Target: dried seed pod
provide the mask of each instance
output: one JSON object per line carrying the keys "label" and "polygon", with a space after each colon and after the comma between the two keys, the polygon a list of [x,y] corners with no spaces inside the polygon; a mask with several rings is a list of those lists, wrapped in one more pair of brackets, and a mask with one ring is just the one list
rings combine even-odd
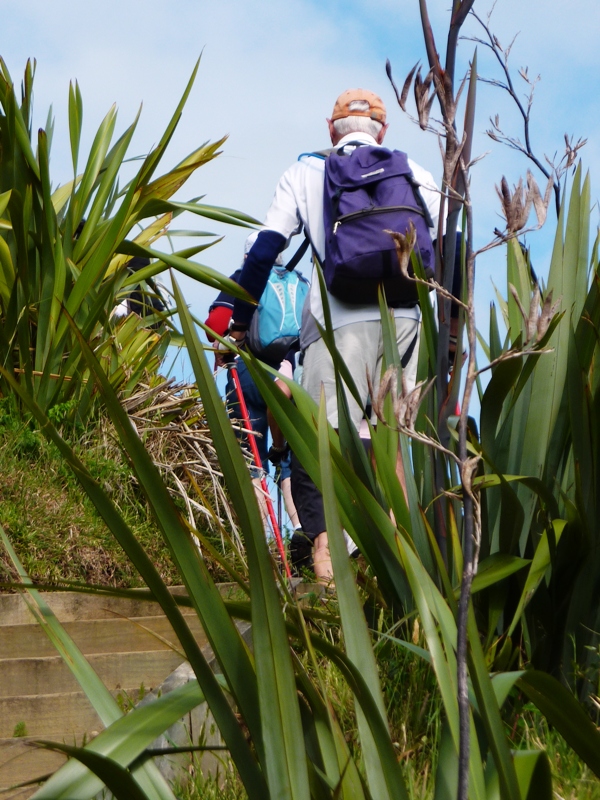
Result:
{"label": "dried seed pod", "polygon": [[546,333],[552,319],[560,306],[562,297],[555,302],[557,303],[552,303],[553,295],[552,289],[550,290],[545,298],[542,309],[537,321],[537,340],[540,341]]}
{"label": "dried seed pod", "polygon": [[532,191],[526,191],[523,186],[523,181],[519,178],[519,183],[514,188],[514,192],[511,193],[505,177],[503,175],[500,188],[495,187],[501,202],[503,214],[506,220],[506,227],[509,234],[514,234],[523,229],[527,222],[533,200],[533,196]]}
{"label": "dried seed pod", "polygon": [[423,81],[421,77],[421,71],[419,67],[416,74],[414,84],[414,92],[420,128],[424,130],[427,128],[430,112],[436,93],[435,88],[430,97],[429,91],[433,78],[433,69],[431,69]]}
{"label": "dried seed pod", "polygon": [[403,276],[410,277],[408,269],[410,262],[411,254],[416,244],[417,236],[414,224],[410,220],[408,229],[404,235],[400,233],[386,229],[384,232],[389,233],[393,238],[399,263],[400,270]]}
{"label": "dried seed pod", "polygon": [[453,90],[453,83],[446,71],[440,69],[434,75],[434,79],[437,93],[444,111],[446,123],[453,126],[456,115],[457,101],[454,97]]}
{"label": "dried seed pod", "polygon": [[579,139],[577,143],[573,145],[573,137],[569,138],[567,134],[564,135],[566,148],[566,169],[570,168],[576,159],[579,148],[580,149],[587,143],[587,139]]}
{"label": "dried seed pod", "polygon": [[529,193],[531,196],[538,223],[540,227],[545,223],[552,190],[554,185],[553,175],[551,174],[548,180],[545,192],[544,197],[542,198],[537,184],[531,172],[527,171],[527,182]]}
{"label": "dried seed pod", "polygon": [[[397,367],[391,366],[385,372],[381,379],[379,388],[376,396],[374,396],[371,385],[370,388],[373,409],[378,419],[384,419],[384,405],[386,396],[391,392],[393,405],[397,397]],[[368,385],[370,383],[370,379],[367,372]]]}
{"label": "dried seed pod", "polygon": [[392,76],[392,70],[390,61],[387,58],[386,63],[386,72],[396,96],[399,105],[402,110],[406,112],[406,102],[414,73],[419,65],[418,62],[410,71],[405,81],[401,92],[399,92]]}
{"label": "dried seed pod", "polygon": [[540,299],[540,291],[539,286],[536,282],[534,289],[534,292],[530,304],[530,308],[528,317],[526,321],[526,341],[528,342],[532,340],[537,332],[538,326]]}
{"label": "dried seed pod", "polygon": [[427,393],[435,381],[435,378],[427,384],[423,381],[419,383],[408,393],[403,379],[402,384],[402,393],[397,399],[394,405],[394,409],[397,421],[400,428],[406,431],[414,431],[417,417],[422,402]]}

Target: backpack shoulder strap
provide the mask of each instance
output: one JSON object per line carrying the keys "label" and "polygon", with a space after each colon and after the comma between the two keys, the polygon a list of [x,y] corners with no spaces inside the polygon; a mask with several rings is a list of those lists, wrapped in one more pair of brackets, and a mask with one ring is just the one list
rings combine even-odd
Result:
{"label": "backpack shoulder strap", "polygon": [[305,237],[296,252],[285,266],[286,270],[292,272],[298,264],[306,252],[310,244],[308,237],[305,233]]}
{"label": "backpack shoulder strap", "polygon": [[406,177],[412,189],[416,201],[423,213],[424,218],[428,228],[433,228],[434,224],[428,207],[420,191],[420,185],[414,177],[411,171]]}
{"label": "backpack shoulder strap", "polygon": [[335,151],[334,148],[324,149],[325,150],[304,152],[299,155],[297,160],[300,161],[303,157],[310,156],[316,157],[323,160],[327,159],[329,155]]}
{"label": "backpack shoulder strap", "polygon": [[348,146],[361,147],[366,146],[366,142],[355,141],[351,141],[345,143],[342,147],[338,148],[334,147],[317,151],[302,152],[298,157],[298,161],[304,157],[311,156],[326,160],[332,153],[336,153],[338,155],[347,155],[344,151],[345,147]]}
{"label": "backpack shoulder strap", "polygon": [[395,150],[393,152],[403,157],[403,159],[406,163],[407,172],[406,172],[405,176],[412,189],[415,200],[421,210],[426,223],[429,228],[435,227],[428,207],[426,204],[420,191],[420,183],[416,180],[408,163],[408,158],[407,154],[401,151]]}

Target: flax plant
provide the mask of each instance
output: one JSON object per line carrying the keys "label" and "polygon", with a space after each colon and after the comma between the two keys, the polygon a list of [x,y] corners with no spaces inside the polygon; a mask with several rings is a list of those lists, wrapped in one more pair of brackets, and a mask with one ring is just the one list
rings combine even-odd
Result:
{"label": "flax plant", "polygon": [[[480,375],[476,361],[477,336],[474,301],[475,260],[479,254],[506,241],[514,254],[514,238],[526,229],[532,207],[536,212],[538,228],[545,222],[552,189],[560,207],[560,178],[565,164],[572,165],[583,140],[573,147],[567,136],[562,171],[541,169],[549,180],[543,197],[529,171],[525,189],[521,180],[512,193],[503,177],[498,191],[506,224],[504,231],[494,230],[495,239],[477,252],[473,252],[474,231],[469,172],[475,110],[475,90],[477,78],[477,52],[473,55],[468,72],[459,87],[455,87],[456,52],[459,34],[474,5],[474,0],[457,0],[452,5],[448,27],[445,64],[440,58],[426,0],[419,0],[424,38],[430,72],[423,81],[415,68],[409,73],[401,92],[394,86],[389,61],[386,69],[403,111],[413,80],[418,122],[423,130],[436,130],[429,117],[436,96],[442,118],[436,129],[443,143],[442,215],[445,219],[445,237],[440,223],[436,278],[438,325],[435,332],[424,291],[421,295],[429,366],[419,377],[434,380],[435,394],[427,404],[430,419],[436,419],[436,431],[426,436],[422,416],[420,433],[415,432],[415,413],[410,421],[398,420],[401,429],[418,444],[411,463],[436,490],[437,499],[426,492],[421,496],[425,508],[432,504],[436,513],[432,521],[445,565],[456,568],[459,547],[462,573],[457,618],[458,633],[457,657],[460,728],[458,798],[466,800],[469,792],[469,762],[470,732],[468,685],[476,631],[469,633],[470,593],[480,554],[495,555],[508,552],[516,558],[527,554],[542,561],[545,543],[533,533],[531,511],[537,504],[530,496],[519,551],[514,542],[502,548],[488,538],[488,503],[480,488],[476,475],[485,471],[493,473],[495,480],[502,469],[473,438],[473,426],[469,424],[469,405]],[[552,288],[543,294],[533,280],[531,298],[522,281],[519,289],[528,296],[519,298],[519,291],[509,282],[509,304],[523,315],[526,329],[518,341],[513,339],[512,347],[497,348],[489,368],[496,369],[506,360],[515,359],[513,369],[525,359],[534,371],[533,361],[552,352],[556,330],[565,330],[555,311],[566,306],[554,301]],[[527,146],[515,147],[516,138],[496,137],[529,157],[539,169],[540,163],[531,150],[529,134],[531,98],[526,112],[515,96],[507,66],[508,49],[505,53],[486,25],[487,42],[476,41],[487,45],[501,62],[509,91],[523,115]],[[463,218],[462,297],[452,298],[451,289],[456,283],[455,232],[461,213]],[[454,367],[448,380],[448,354],[451,300],[460,308]],[[457,424],[450,422],[459,392],[463,330],[466,335],[466,377]],[[514,633],[516,618],[510,628],[502,627],[500,610],[490,621],[487,642],[488,646],[496,633],[503,646],[510,647],[502,637]],[[504,759],[507,770],[499,775],[503,793],[511,797],[516,790],[509,762]],[[541,412],[540,442],[552,431],[553,420]],[[459,130],[458,109],[464,86],[468,84],[463,127]],[[565,523],[556,512],[548,522],[551,532],[562,532]],[[525,482],[540,469],[531,462],[517,480]],[[519,602],[517,609],[519,620],[526,603]],[[429,447],[435,456],[423,454],[422,445]],[[451,544],[451,534],[456,525],[457,541]],[[570,261],[569,266],[577,275],[577,264]],[[572,201],[577,203],[578,183]],[[460,481],[460,491],[451,488]],[[557,279],[556,270],[551,269],[552,278]],[[580,283],[580,297],[586,288]],[[553,365],[553,358],[541,363]],[[497,342],[498,329],[492,333]],[[505,476],[499,479],[508,486]]]}
{"label": "flax plant", "polygon": [[[547,286],[537,285],[514,236],[525,222],[525,208],[543,199],[530,181],[527,194],[502,190],[507,228],[493,243],[507,248],[507,291],[499,301],[507,332],[504,342],[495,308],[491,313],[489,341],[483,343],[492,377],[481,397],[480,435],[468,419],[469,393],[479,390],[473,305],[474,263],[468,174],[475,99],[476,61],[468,78],[463,134],[455,131],[459,93],[453,87],[455,50],[459,31],[473,0],[453,3],[446,69],[439,64],[425,2],[421,1],[432,78],[415,75],[420,123],[427,129],[434,90],[443,109],[447,141],[443,188],[451,217],[465,216],[468,233],[464,249],[465,291],[460,300],[469,347],[467,386],[459,421],[448,412],[460,380],[460,358],[448,388],[446,377],[453,235],[447,238],[436,282],[442,298],[438,328],[422,277],[418,281],[423,317],[417,394],[403,392],[392,318],[380,293],[385,377],[374,403],[380,423],[370,428],[374,459],[368,459],[349,416],[346,393],[359,394],[336,347],[320,272],[326,324],[321,333],[337,372],[339,432],[328,425],[323,404],[317,405],[298,384],[285,378],[293,399],[278,390],[270,370],[245,351],[240,353],[297,458],[323,493],[337,595],[317,611],[297,602],[271,559],[248,470],[218,393],[191,315],[174,278],[174,296],[204,409],[246,552],[247,575],[239,581],[248,600],[224,601],[192,536],[191,526],[177,511],[76,312],[66,316],[66,329],[91,386],[100,394],[188,593],[174,599],[104,490],[90,476],[49,420],[33,383],[18,380],[12,365],[0,367],[3,379],[59,449],[166,614],[197,677],[197,684],[173,700],[178,709],[205,698],[250,800],[404,800],[411,797],[390,731],[363,601],[385,608],[395,624],[388,636],[432,665],[445,718],[434,780],[435,799],[551,800],[552,790],[548,759],[543,750],[515,751],[505,723],[516,693],[524,693],[594,772],[600,777],[600,734],[575,695],[591,690],[585,678],[569,672],[568,642],[574,641],[582,666],[591,630],[598,630],[598,441],[600,290],[597,247],[589,254],[590,187],[578,169],[568,201],[563,199]],[[102,782],[124,797],[136,781],[135,796],[150,796],[146,777],[136,771],[148,738],[131,745],[141,728],[141,709],[113,723],[69,762],[37,794],[37,798],[89,798]],[[324,659],[335,666],[352,695],[359,743],[351,750],[318,665]],[[222,669],[213,676],[191,635],[178,604],[193,606]],[[350,533],[367,565],[359,589],[343,543],[343,531]],[[98,704],[107,700],[85,667],[72,657],[77,678]],[[417,619],[425,643],[420,648],[401,633],[407,617]],[[251,620],[254,648],[249,651],[234,621]],[[408,503],[395,472],[399,455],[404,458]],[[66,658],[74,653],[53,622],[51,632]],[[157,714],[167,726],[175,713],[166,696]],[[321,633],[321,622],[341,632],[337,645]],[[120,255],[151,252],[148,247],[120,244]],[[198,279],[216,286],[214,275],[203,270]],[[152,211],[166,212],[165,205],[149,204]],[[181,258],[162,263],[181,267]]]}
{"label": "flax plant", "polygon": [[[247,467],[213,381],[211,369],[176,282],[175,297],[201,395],[227,487],[238,518],[248,560],[247,601],[224,602],[192,540],[188,524],[179,514],[96,356],[72,322],[71,327],[185,585],[188,596],[172,597],[103,488],[92,479],[25,388],[5,369],[1,373],[63,455],[151,590],[147,597],[160,601],[198,678],[198,689],[160,705],[151,732],[171,723],[174,713],[204,698],[209,704],[249,798],[336,798],[409,797],[402,767],[398,764],[381,698],[380,679],[353,572],[342,542],[342,527],[355,539],[376,581],[372,601],[386,605],[399,622],[406,613],[417,614],[427,647],[421,649],[394,633],[393,640],[427,660],[435,673],[445,720],[434,783],[437,797],[456,797],[455,767],[460,741],[457,674],[457,614],[463,563],[458,528],[452,530],[451,560],[446,564],[428,523],[418,475],[408,475],[409,506],[405,502],[395,471],[398,447],[407,445],[389,392],[377,402],[384,420],[371,430],[375,462],[368,461],[351,425],[344,393],[340,393],[340,434],[330,428],[323,413],[297,384],[289,380],[293,403],[275,387],[267,369],[247,353],[241,353],[293,449],[324,494],[336,581],[337,603],[317,613],[296,603],[272,564]],[[494,471],[482,450],[486,471],[471,480],[493,508],[506,497],[506,485],[520,485],[549,512],[550,527],[533,544],[532,558],[515,554],[514,518],[500,512],[498,540],[514,547],[490,547],[484,538],[468,615],[469,724],[471,733],[468,768],[470,798],[551,798],[547,758],[542,751],[512,751],[502,717],[513,691],[525,692],[594,772],[600,776],[600,735],[572,694],[549,674],[526,667],[525,656],[506,671],[493,664],[498,652],[497,628],[505,630],[509,618],[493,616],[482,626],[483,599],[502,597],[509,582],[519,578],[522,589],[514,621],[523,626],[552,563],[552,550],[567,530],[540,479]],[[131,775],[148,797],[146,780],[134,770],[149,738],[138,735],[143,719],[136,712],[114,722],[82,751],[68,751],[74,758],[37,792],[38,798],[91,798],[103,781],[126,796]],[[487,425],[501,434],[519,400],[514,397],[551,356],[534,352],[496,361],[489,400],[505,422]],[[354,697],[360,747],[352,753],[319,675],[320,658],[334,664]],[[223,670],[221,678],[209,672],[176,606],[183,603],[195,608]],[[94,704],[103,696],[87,669],[76,660],[63,634],[53,636]],[[391,320],[383,307],[386,367],[397,363]],[[251,619],[254,647],[250,654],[233,623],[235,619]],[[341,626],[343,641],[337,646],[319,632],[318,619]],[[583,304],[588,319],[599,315],[600,299],[595,282]],[[342,380],[353,390],[346,368],[334,349],[330,328],[323,331]],[[576,193],[572,201],[570,229],[590,210]],[[554,316],[538,345],[558,334],[568,315]],[[510,365],[518,365],[498,401],[499,381]],[[310,673],[296,656],[297,648],[305,649],[315,668]],[[524,264],[509,262],[509,274],[515,279]],[[420,426],[411,411],[402,418]],[[137,746],[116,745],[132,737]],[[233,700],[244,729],[230,708]],[[111,767],[115,759],[126,776]],[[476,438],[469,445],[479,452]]]}
{"label": "flax plant", "polygon": [[[216,241],[199,231],[201,244],[172,254],[155,250],[155,243],[167,233],[173,218],[185,211],[214,220],[247,226],[252,219],[235,211],[208,206],[197,201],[180,202],[173,197],[198,168],[215,158],[224,140],[203,144],[176,166],[161,175],[157,172],[191,91],[198,64],[160,141],[142,160],[136,175],[121,186],[122,174],[139,116],[115,139],[117,111],[111,107],[95,135],[87,158],[82,158],[83,101],[77,83],[69,88],[69,129],[73,175],[65,184],[56,185],[49,174],[53,119],[36,133],[32,127],[35,64],[28,62],[19,94],[4,63],[0,58],[0,364],[18,378],[45,411],[58,404],[71,403],[74,416],[84,419],[94,399],[93,383],[68,321],[73,318],[87,341],[91,343],[114,387],[130,394],[144,375],[156,373],[169,342],[170,314],[114,316],[115,308],[137,287],[150,297],[154,292],[152,278],[170,267],[196,279],[201,277],[211,286],[239,291],[215,271],[190,259]],[[147,257],[149,266],[133,274],[126,267],[132,256]],[[4,395],[11,390],[2,380],[0,390]]]}

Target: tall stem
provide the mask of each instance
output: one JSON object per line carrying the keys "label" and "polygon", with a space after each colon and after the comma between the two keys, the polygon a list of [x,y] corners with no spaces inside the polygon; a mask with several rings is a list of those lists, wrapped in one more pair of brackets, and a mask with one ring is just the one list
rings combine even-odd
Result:
{"label": "tall stem", "polygon": [[[452,189],[456,149],[459,141],[456,132],[456,101],[454,91],[454,79],[457,49],[460,30],[475,0],[453,0],[452,14],[448,33],[445,72],[441,67],[435,46],[426,0],[419,0],[422,24],[428,60],[437,77],[438,97],[446,131],[446,143],[442,192],[442,210],[446,198],[448,203],[445,237],[441,260],[436,269],[436,277],[447,292],[452,290],[458,220],[464,202],[467,216],[466,268],[467,290],[467,304],[466,321],[469,355],[465,389],[463,394],[459,429],[459,457],[463,490],[463,571],[457,621],[457,681],[459,716],[459,759],[458,800],[468,800],[469,779],[470,727],[470,707],[468,693],[467,657],[468,653],[468,619],[472,582],[476,564],[474,554],[475,528],[474,501],[470,478],[471,465],[467,448],[467,427],[469,406],[476,378],[476,336],[474,302],[475,263],[472,246],[473,236],[473,224],[469,193],[468,169],[470,140],[458,165],[460,179]],[[442,444],[448,441],[446,420],[449,412],[448,381],[448,352],[450,328],[450,303],[446,298],[438,300],[438,351],[437,355],[438,433]],[[465,129],[468,140],[472,137],[475,87],[472,74],[470,93],[465,121]],[[439,456],[436,460],[436,480],[438,492],[444,489],[445,466]],[[456,195],[457,190],[465,200],[461,201]]]}
{"label": "tall stem", "polygon": [[451,23],[450,23],[447,43],[446,64],[446,72],[453,85],[454,78],[456,59],[456,54],[460,30],[469,12],[474,4],[475,0],[455,0],[453,4]]}
{"label": "tall stem", "polygon": [[463,571],[457,621],[457,675],[460,735],[459,754],[458,800],[468,800],[469,757],[470,749],[470,709],[467,678],[468,618],[472,581],[476,567],[476,559],[474,555],[474,545],[477,533],[475,526],[473,501],[467,444],[468,424],[468,410],[476,379],[476,332],[474,295],[475,273],[475,260],[472,248],[473,232],[473,223],[472,212],[464,166],[463,168],[466,191],[465,203],[467,222],[466,258],[467,298],[467,316],[466,323],[469,355],[467,374],[459,424],[459,457],[462,467],[464,525],[463,548]]}

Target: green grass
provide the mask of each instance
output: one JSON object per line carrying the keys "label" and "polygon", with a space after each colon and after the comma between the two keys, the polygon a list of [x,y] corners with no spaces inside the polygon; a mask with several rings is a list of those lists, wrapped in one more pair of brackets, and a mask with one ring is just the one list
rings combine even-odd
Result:
{"label": "green grass", "polygon": [[[414,797],[427,797],[433,794],[433,779],[437,762],[437,755],[443,719],[442,703],[433,669],[423,659],[388,640],[382,639],[376,650],[389,720],[398,757],[405,764],[405,777]],[[416,644],[424,646],[418,625],[411,624],[403,633]]]}
{"label": "green grass", "polygon": [[[138,575],[53,445],[48,443],[31,421],[22,417],[11,397],[0,399],[0,467],[3,477],[0,487],[0,521],[30,576],[40,582],[77,581],[105,586],[138,587],[142,585]],[[50,417],[91,473],[114,503],[154,563],[167,585],[180,582],[146,499],[107,419],[87,420],[85,426],[69,422],[69,409],[64,405],[50,409]],[[170,498],[187,520],[189,497],[205,507],[223,509],[224,497],[215,505],[211,455],[204,453],[206,471],[189,479],[183,463],[189,465],[190,454],[181,452],[179,430],[171,418],[157,412],[146,416],[144,437],[154,456],[165,468],[164,481],[173,490]],[[239,568],[239,554],[229,544],[231,529],[226,519],[196,514],[198,533]],[[198,416],[198,407],[192,403],[192,410],[185,418],[188,435],[198,424],[203,435],[203,418]],[[228,581],[228,573],[205,551],[208,566],[217,581]],[[0,552],[0,583],[12,574],[5,554]],[[180,402],[184,410],[188,401],[174,393],[167,399]],[[190,492],[185,502],[182,491]]]}
{"label": "green grass", "polygon": [[176,797],[180,800],[247,800],[247,795],[239,779],[230,771],[225,768],[220,776],[205,778],[201,773],[193,774],[185,787],[176,787],[175,791]]}
{"label": "green grass", "polygon": [[[6,400],[0,403],[0,468],[3,478],[0,487],[0,520],[30,576],[43,583],[66,580],[121,587],[136,587],[142,585],[138,575],[57,453],[37,432],[15,415],[6,412]],[[90,448],[87,435],[88,446],[79,445],[80,455],[96,479],[101,482],[120,508],[139,540],[147,550],[167,583],[178,582],[168,553],[142,499],[138,493],[126,463],[104,456],[100,441]],[[0,560],[4,581],[12,574],[6,554],[1,553]]]}
{"label": "green grass", "polygon": [[513,719],[509,721],[513,746],[519,749],[539,749],[546,750],[551,765],[553,785],[555,797],[564,800],[600,800],[600,782],[587,766],[583,763],[557,732],[549,726],[547,721],[542,717],[533,704],[526,703],[515,711]]}

